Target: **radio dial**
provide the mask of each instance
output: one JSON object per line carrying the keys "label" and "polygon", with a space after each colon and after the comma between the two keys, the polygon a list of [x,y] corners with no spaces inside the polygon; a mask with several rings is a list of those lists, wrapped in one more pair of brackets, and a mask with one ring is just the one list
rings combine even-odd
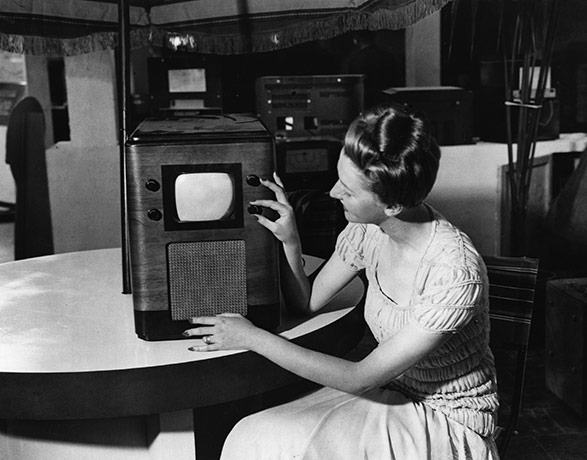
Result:
{"label": "radio dial", "polygon": [[158,221],[161,220],[162,216],[162,212],[157,209],[149,209],[147,212],[147,217],[152,220],[154,221]]}
{"label": "radio dial", "polygon": [[251,214],[255,214],[260,215],[264,212],[263,211],[262,207],[254,205],[249,205],[247,209],[248,213]]}
{"label": "radio dial", "polygon": [[160,189],[160,185],[159,182],[153,179],[148,179],[145,184],[146,187],[149,191],[156,192]]}
{"label": "radio dial", "polygon": [[248,185],[255,187],[259,186],[261,182],[260,183],[260,178],[256,175],[247,175],[246,177],[246,181]]}

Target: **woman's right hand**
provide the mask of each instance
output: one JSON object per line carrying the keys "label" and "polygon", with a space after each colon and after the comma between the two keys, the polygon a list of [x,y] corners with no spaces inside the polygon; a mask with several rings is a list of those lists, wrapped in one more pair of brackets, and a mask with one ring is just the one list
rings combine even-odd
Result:
{"label": "woman's right hand", "polygon": [[274,192],[277,200],[254,200],[250,204],[269,208],[277,212],[279,216],[275,221],[270,220],[262,215],[254,214],[260,224],[272,232],[276,238],[286,246],[300,245],[300,241],[296,224],[294,211],[287,198],[282,181],[274,171],[273,176],[274,182],[266,179],[261,179],[261,184]]}

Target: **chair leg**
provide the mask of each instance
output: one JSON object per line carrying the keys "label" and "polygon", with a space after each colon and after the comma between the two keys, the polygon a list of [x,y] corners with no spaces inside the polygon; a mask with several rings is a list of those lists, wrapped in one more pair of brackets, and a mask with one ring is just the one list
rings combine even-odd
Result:
{"label": "chair leg", "polygon": [[515,385],[513,393],[511,408],[511,412],[508,423],[499,437],[497,443],[498,451],[502,459],[505,458],[505,453],[509,445],[512,436],[515,432],[517,425],[519,415],[521,411],[522,399],[525,376],[527,352],[527,348],[524,347],[518,351],[516,367]]}

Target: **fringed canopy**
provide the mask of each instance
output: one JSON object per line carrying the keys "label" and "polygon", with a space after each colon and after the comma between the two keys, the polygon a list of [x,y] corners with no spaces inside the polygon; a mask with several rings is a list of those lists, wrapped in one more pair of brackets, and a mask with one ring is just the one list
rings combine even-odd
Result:
{"label": "fringed canopy", "polygon": [[[130,45],[133,49],[150,43],[156,46],[171,42],[186,49],[209,54],[240,54],[275,50],[314,40],[330,38],[353,30],[396,30],[406,28],[443,7],[449,0],[169,0],[128,0],[131,30]],[[0,49],[18,54],[73,55],[114,48],[118,43],[118,0],[2,0],[0,7]]]}

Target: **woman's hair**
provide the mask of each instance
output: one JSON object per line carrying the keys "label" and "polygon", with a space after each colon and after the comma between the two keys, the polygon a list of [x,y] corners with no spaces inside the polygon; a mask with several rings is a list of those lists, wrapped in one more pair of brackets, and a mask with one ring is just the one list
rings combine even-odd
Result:
{"label": "woman's hair", "polygon": [[369,181],[371,190],[385,204],[392,206],[413,207],[419,205],[426,198],[436,179],[440,157],[440,150],[430,131],[430,126],[424,116],[413,111],[402,105],[388,104],[374,107],[364,112],[351,123],[345,138],[344,152],[363,173]]}

